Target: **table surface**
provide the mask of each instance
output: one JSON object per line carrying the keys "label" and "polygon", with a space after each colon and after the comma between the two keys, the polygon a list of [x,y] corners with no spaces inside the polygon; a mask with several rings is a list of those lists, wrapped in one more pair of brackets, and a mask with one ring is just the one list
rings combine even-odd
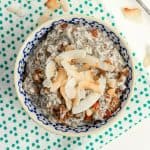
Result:
{"label": "table surface", "polygon": [[[145,51],[147,46],[150,45],[150,16],[147,15],[142,8],[142,20],[140,23],[134,22],[124,18],[124,17],[121,13],[120,9],[125,6],[130,7],[140,7],[136,1],[134,0],[133,1],[129,0],[122,0],[118,1],[116,0],[113,0],[109,1],[105,1],[105,5],[113,12],[116,18],[116,20],[120,20],[121,21],[117,24],[119,29],[124,31],[124,34],[131,48],[132,49],[136,51],[138,59],[142,61],[143,61],[145,55]],[[102,149],[105,150],[124,150],[128,149],[145,150],[149,150],[150,148],[149,140],[150,136],[149,132],[146,131],[150,131],[150,119],[146,119],[140,123],[136,126],[131,129],[126,133],[121,136],[117,139],[112,142]],[[145,0],[146,4],[150,6],[150,1]],[[147,70],[150,74],[150,67],[147,68]]]}
{"label": "table surface", "polygon": [[[137,56],[138,60],[143,61],[143,59],[145,55],[145,50],[148,45],[150,45],[150,16],[148,16],[140,6],[136,2],[136,0],[108,0],[109,1],[103,0],[98,0],[102,2],[106,6],[104,6],[107,10],[108,12],[112,12],[112,13],[115,17],[116,27],[121,31],[123,31],[123,34],[126,38],[131,48],[131,50],[136,51]],[[114,140],[102,149],[105,150],[117,150],[132,149],[141,150],[149,150],[150,148],[149,143],[148,141],[150,137],[149,132],[148,132],[150,128],[149,123],[150,125],[150,118],[148,118],[143,121],[137,125],[135,126],[127,132],[120,136],[115,140]],[[126,19],[121,12],[121,7],[137,7],[141,8],[142,12],[142,19],[140,22],[136,22]],[[99,148],[95,146],[94,150],[99,150]],[[146,70],[150,72],[150,67]],[[147,0],[143,0],[147,2],[149,1]],[[22,134],[22,130],[18,130],[21,132]],[[3,150],[5,148],[0,148],[1,149]],[[18,108],[19,107],[18,105],[20,104],[17,104]],[[39,145],[42,147],[42,144]],[[33,137],[31,137],[31,141]],[[60,140],[59,137],[58,140]],[[72,149],[73,150],[76,148]]]}

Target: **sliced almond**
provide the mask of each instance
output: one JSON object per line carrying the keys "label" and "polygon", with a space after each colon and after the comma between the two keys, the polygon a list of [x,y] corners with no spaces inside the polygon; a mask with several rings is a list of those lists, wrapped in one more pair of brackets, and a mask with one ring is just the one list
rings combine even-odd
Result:
{"label": "sliced almond", "polygon": [[63,86],[60,87],[60,92],[63,97],[64,98],[67,109],[70,110],[72,107],[72,102],[66,95],[65,91],[65,87]]}
{"label": "sliced almond", "polygon": [[88,109],[100,98],[100,94],[96,93],[91,93],[90,95],[85,98],[85,99],[81,101],[79,105],[75,106],[72,108],[72,112],[73,114],[77,114],[82,112]]}

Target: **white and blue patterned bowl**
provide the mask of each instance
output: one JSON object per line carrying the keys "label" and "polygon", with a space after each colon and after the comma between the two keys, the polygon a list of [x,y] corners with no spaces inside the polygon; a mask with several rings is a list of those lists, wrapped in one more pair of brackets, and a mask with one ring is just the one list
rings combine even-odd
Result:
{"label": "white and blue patterned bowl", "polygon": [[[133,83],[133,70],[131,56],[129,53],[127,44],[125,44],[124,39],[121,38],[117,32],[118,31],[114,31],[109,24],[103,21],[99,22],[98,20],[91,17],[79,16],[65,16],[65,17],[52,20],[45,23],[36,29],[35,29],[33,33],[30,34],[24,43],[20,50],[16,61],[15,70],[15,85],[18,96],[21,103],[23,107],[32,119],[38,123],[40,125],[50,131],[54,133],[59,134],[70,136],[81,136],[87,134],[100,132],[101,131],[105,128],[109,127],[116,119],[122,115],[123,115],[124,106],[129,98],[131,91]],[[25,65],[29,55],[34,47],[44,35],[48,33],[55,25],[62,23],[62,22],[66,22],[74,24],[80,24],[78,23],[85,25],[85,24],[99,29],[100,30],[105,32],[114,43],[119,45],[120,48],[119,51],[125,61],[127,66],[128,66],[130,71],[129,76],[127,79],[126,85],[127,87],[123,94],[122,93],[121,99],[122,103],[120,109],[116,112],[114,114],[111,118],[106,121],[98,122],[89,125],[79,126],[75,128],[73,127],[68,127],[59,123],[55,123],[50,121],[46,118],[44,116],[35,106],[31,101],[27,94],[24,90],[22,86],[22,82],[24,73]]]}

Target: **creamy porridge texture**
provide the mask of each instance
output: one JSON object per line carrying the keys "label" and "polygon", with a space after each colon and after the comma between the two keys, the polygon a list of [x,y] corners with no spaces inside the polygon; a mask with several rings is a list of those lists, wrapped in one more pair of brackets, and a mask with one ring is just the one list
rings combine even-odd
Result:
{"label": "creamy porridge texture", "polygon": [[67,23],[63,23],[55,26],[39,44],[34,49],[27,61],[23,85],[24,89],[27,93],[33,102],[43,113],[50,121],[62,123],[71,126],[77,126],[107,119],[111,117],[114,112],[120,107],[120,97],[125,89],[126,87],[125,83],[129,73],[129,71],[123,59],[119,53],[119,47],[108,38],[106,33],[98,30],[98,29],[87,26],[79,25],[75,25]]}

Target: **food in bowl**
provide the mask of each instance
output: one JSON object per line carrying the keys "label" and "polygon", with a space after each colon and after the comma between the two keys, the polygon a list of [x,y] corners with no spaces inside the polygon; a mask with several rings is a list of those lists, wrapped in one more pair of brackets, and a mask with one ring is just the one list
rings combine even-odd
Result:
{"label": "food in bowl", "polygon": [[95,27],[81,24],[61,23],[55,26],[49,32],[34,48],[32,53],[27,60],[25,70],[23,82],[23,87],[30,98],[33,104],[41,110],[46,118],[53,122],[56,122],[64,124],[68,126],[74,127],[92,123],[98,121],[108,120],[120,107],[121,103],[120,98],[126,88],[126,83],[129,73],[129,69],[119,52],[120,47],[111,40],[107,35],[105,31],[104,32]]}

